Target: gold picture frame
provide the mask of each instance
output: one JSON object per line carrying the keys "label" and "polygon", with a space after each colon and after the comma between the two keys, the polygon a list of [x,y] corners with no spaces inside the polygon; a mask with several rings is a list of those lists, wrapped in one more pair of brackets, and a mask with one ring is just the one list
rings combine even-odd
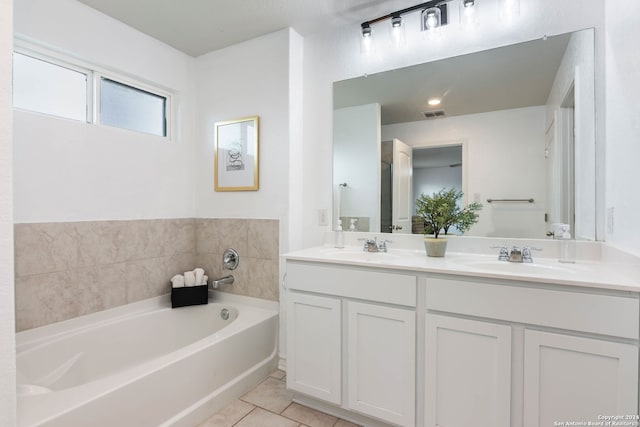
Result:
{"label": "gold picture frame", "polygon": [[214,188],[216,192],[235,191],[257,191],[259,186],[258,160],[259,154],[258,148],[259,134],[259,120],[258,115],[239,119],[219,122],[215,123],[214,175]]}

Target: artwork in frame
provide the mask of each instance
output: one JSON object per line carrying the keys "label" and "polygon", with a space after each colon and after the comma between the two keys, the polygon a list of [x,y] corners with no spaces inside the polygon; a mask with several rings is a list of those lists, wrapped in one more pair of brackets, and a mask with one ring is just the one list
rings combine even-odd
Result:
{"label": "artwork in frame", "polygon": [[215,122],[214,180],[215,191],[258,191],[258,128],[259,122],[258,115],[234,120]]}

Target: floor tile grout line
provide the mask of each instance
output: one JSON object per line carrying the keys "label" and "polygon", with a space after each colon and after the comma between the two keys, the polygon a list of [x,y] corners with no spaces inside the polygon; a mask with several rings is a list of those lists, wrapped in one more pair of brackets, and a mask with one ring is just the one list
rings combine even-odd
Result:
{"label": "floor tile grout line", "polygon": [[256,406],[254,406],[250,411],[233,424],[231,427],[237,426],[238,424],[239,423],[250,414],[258,407]]}

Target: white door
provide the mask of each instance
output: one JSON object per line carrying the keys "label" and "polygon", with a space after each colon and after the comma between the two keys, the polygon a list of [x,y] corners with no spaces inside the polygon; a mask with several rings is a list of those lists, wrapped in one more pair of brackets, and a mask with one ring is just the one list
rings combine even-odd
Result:
{"label": "white door", "polygon": [[295,292],[287,292],[287,388],[336,404],[341,404],[341,303],[340,299],[302,294]]}
{"label": "white door", "polygon": [[425,413],[426,427],[510,427],[511,385],[511,327],[509,326],[431,314],[426,315],[426,338],[425,343],[426,369],[425,378],[426,398]]}
{"label": "white door", "polygon": [[415,423],[415,311],[350,301],[347,304],[347,362],[348,378],[347,385],[348,395],[347,404],[348,408],[401,426],[414,427]]}
{"label": "white door", "polygon": [[574,138],[573,109],[567,108],[560,108],[555,111],[553,124],[547,129],[545,146],[547,191],[547,230],[552,231],[551,225],[558,222],[570,224],[573,235],[574,232],[574,200],[575,196],[574,187]]}
{"label": "white door", "polygon": [[393,146],[392,191],[392,232],[411,234],[413,208],[414,202],[412,188],[412,170],[413,166],[412,157],[412,148],[398,139],[393,139]]}
{"label": "white door", "polygon": [[638,414],[638,348],[632,345],[530,330],[525,330],[524,375],[524,427],[553,426],[555,422],[578,421],[587,423],[600,421],[597,416],[610,415],[631,415]]}

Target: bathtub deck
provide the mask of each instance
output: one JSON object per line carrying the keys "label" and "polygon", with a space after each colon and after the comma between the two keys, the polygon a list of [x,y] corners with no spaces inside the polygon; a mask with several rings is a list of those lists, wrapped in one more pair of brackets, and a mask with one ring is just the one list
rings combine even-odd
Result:
{"label": "bathtub deck", "polygon": [[234,401],[226,407],[203,422],[197,427],[331,427],[357,427],[355,424],[292,402],[293,393],[286,390],[285,372],[281,371],[275,371],[264,381],[239,399]]}

